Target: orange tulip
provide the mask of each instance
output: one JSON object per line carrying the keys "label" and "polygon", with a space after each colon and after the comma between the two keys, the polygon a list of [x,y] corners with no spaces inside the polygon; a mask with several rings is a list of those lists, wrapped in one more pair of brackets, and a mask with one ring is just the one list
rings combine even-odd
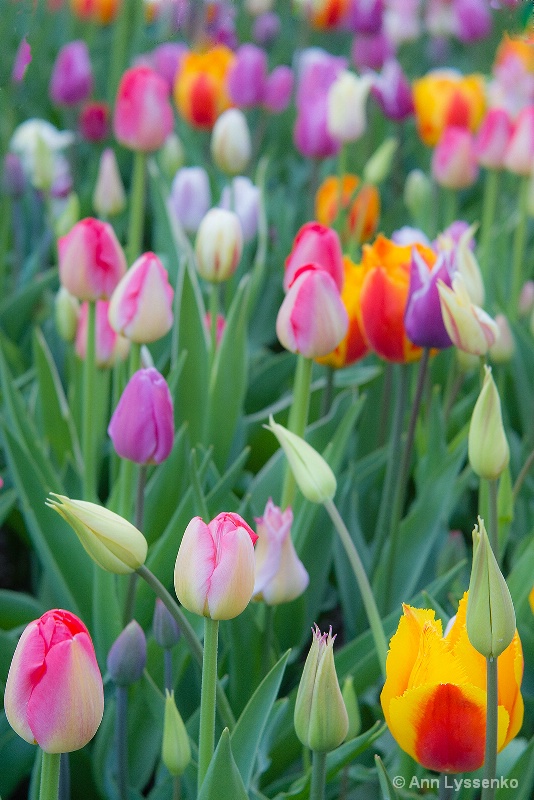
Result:
{"label": "orange tulip", "polygon": [[[361,181],[358,176],[351,174],[345,174],[342,181],[341,205],[348,217],[344,229],[341,233],[341,238],[344,243],[348,242],[355,236],[359,244],[370,239],[374,234],[376,230],[380,213],[380,196],[376,187],[371,185],[364,185],[358,190]],[[333,225],[338,214],[340,196],[339,187],[339,178],[335,176],[329,176],[323,182],[317,192],[315,202],[315,215],[317,220],[328,227]]]}
{"label": "orange tulip", "polygon": [[316,0],[309,12],[311,26],[316,29],[323,30],[335,28],[342,20],[348,8],[349,0],[320,0]]}
{"label": "orange tulip", "polygon": [[[360,293],[360,326],[369,347],[381,357],[389,361],[401,363],[413,361],[420,357],[422,350],[411,342],[406,335],[404,317],[408,297],[412,246],[400,246],[380,234],[372,245],[364,245],[362,258],[363,280]],[[430,270],[436,259],[435,253],[428,247],[418,243],[415,246]]]}
{"label": "orange tulip", "polygon": [[113,21],[117,14],[120,4],[120,0],[70,0],[71,9],[75,15],[82,19],[90,20],[102,24],[107,24]]}
{"label": "orange tulip", "polygon": [[227,86],[227,78],[229,71],[235,60],[235,55],[229,48],[223,45],[218,45],[203,53],[195,52],[189,52],[184,56],[179,70],[176,76],[174,88],[174,99],[179,112],[188,123],[197,128],[211,129],[221,113],[232,106]]}
{"label": "orange tulip", "polygon": [[[381,702],[388,728],[401,748],[427,769],[451,773],[475,770],[482,766],[484,759],[486,716],[486,661],[469,642],[466,629],[467,592],[459,603],[458,612],[449,631],[443,637],[441,620],[435,620],[435,611],[405,606],[397,631],[391,640],[386,665],[386,681],[381,694]],[[520,692],[523,664],[521,643],[516,630],[512,643],[498,658],[498,751],[502,750],[518,733],[523,720],[523,702]]]}
{"label": "orange tulip", "polygon": [[345,256],[343,260],[345,276],[341,299],[346,309],[349,320],[348,332],[344,338],[331,353],[323,357],[316,359],[319,363],[338,369],[342,368],[351,364],[362,358],[367,354],[369,349],[361,331],[359,319],[360,299],[361,288],[363,279],[363,270],[352,261],[349,257]]}
{"label": "orange tulip", "polygon": [[465,127],[472,132],[476,131],[484,115],[485,109],[485,92],[483,76],[475,74],[464,76],[448,70],[435,70],[413,82],[413,95],[418,133],[424,143],[429,146],[436,146],[445,128],[449,126]]}

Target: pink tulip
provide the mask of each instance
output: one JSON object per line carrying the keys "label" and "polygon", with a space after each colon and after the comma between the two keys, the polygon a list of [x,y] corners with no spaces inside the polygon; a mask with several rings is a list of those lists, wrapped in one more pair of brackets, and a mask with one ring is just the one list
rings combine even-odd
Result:
{"label": "pink tulip", "polygon": [[259,46],[266,47],[273,43],[278,36],[281,28],[281,23],[279,15],[274,12],[266,12],[256,17],[253,23],[252,32],[252,37]]}
{"label": "pink tulip", "polygon": [[276,323],[276,331],[279,341],[290,352],[299,353],[308,358],[324,357],[337,347],[348,331],[348,316],[337,286],[331,275],[317,264],[308,264],[297,271],[279,310]]}
{"label": "pink tulip", "polygon": [[343,288],[344,274],[343,256],[339,237],[335,230],[316,222],[308,222],[302,226],[295,237],[292,249],[285,263],[284,288],[286,292],[294,279],[298,269],[307,264],[314,263],[319,265],[330,274],[340,292]]}
{"label": "pink tulip", "polygon": [[373,34],[378,32],[382,29],[384,5],[384,0],[351,0],[348,11],[345,18],[345,27],[349,30],[355,33]]}
{"label": "pink tulip", "polygon": [[172,304],[174,292],[168,281],[168,275],[159,258],[153,252],[146,252],[139,257],[117,285],[110,300],[109,319],[112,328],[118,333],[137,343],[150,343],[163,337],[172,328],[173,318]]}
{"label": "pink tulip", "polygon": [[284,64],[276,67],[268,77],[266,82],[263,100],[263,106],[272,113],[280,113],[288,107],[293,90],[294,81],[294,77],[292,69]]}
{"label": "pink tulip", "polygon": [[241,108],[247,108],[259,105],[262,101],[264,96],[267,77],[267,54],[259,47],[252,44],[243,44],[236,52],[236,58],[228,74],[227,82],[229,95],[233,103]]}
{"label": "pink tulip", "polygon": [[510,171],[516,174],[526,176],[531,174],[534,164],[534,105],[530,105],[522,110],[516,121],[512,135],[504,156],[504,166]]}
{"label": "pink tulip", "polygon": [[87,99],[91,94],[93,86],[93,76],[88,47],[84,41],[77,40],[68,43],[61,48],[54,64],[50,81],[49,92],[51,98],[54,103],[61,106],[73,106]]}
{"label": "pink tulip", "polygon": [[254,587],[254,545],[258,537],[241,517],[234,513],[221,513],[207,525],[200,517],[193,518],[185,530],[177,555],[174,573],[174,582],[176,594],[181,604],[191,612],[217,620],[234,618],[244,610],[251,598]]}
{"label": "pink tulip", "polygon": [[[99,300],[96,304],[96,343],[95,362],[98,368],[108,368],[118,361],[125,360],[129,350],[129,341],[115,332],[111,327],[108,320],[109,306],[109,301]],[[81,305],[78,321],[75,343],[75,350],[80,359],[85,360],[87,343],[87,327],[88,305],[86,301]]]}
{"label": "pink tulip", "polygon": [[258,538],[255,553],[255,574],[254,595],[255,599],[262,599],[270,606],[293,600],[302,594],[309,582],[309,576],[304,566],[298,557],[291,539],[291,527],[293,520],[293,514],[290,506],[283,511],[269,499],[262,517],[256,519]]}
{"label": "pink tulip", "polygon": [[167,383],[161,374],[154,367],[139,370],[133,374],[123,392],[108,427],[108,433],[119,456],[141,464],[159,464],[167,458],[172,450],[174,435],[173,403]]}
{"label": "pink tulip", "polygon": [[5,687],[4,704],[7,720],[16,733],[29,743],[37,744],[47,753],[69,752],[80,749],[93,738],[101,722],[104,705],[102,680],[89,632],[81,620],[69,611],[55,609],[48,612],[25,628],[14,653]]}
{"label": "pink tulip", "polygon": [[109,298],[119,281],[126,271],[126,259],[111,225],[94,218],[87,218],[77,222],[69,232],[58,240],[59,263],[59,276],[61,284],[65,286],[70,293],[81,300],[93,300]]}
{"label": "pink tulip", "polygon": [[480,165],[490,169],[503,169],[504,156],[512,134],[513,124],[507,111],[503,108],[489,108],[478,131],[475,141],[475,152],[477,160]]}
{"label": "pink tulip", "polygon": [[297,63],[298,80],[296,100],[297,114],[293,135],[296,147],[306,157],[323,158],[337,154],[340,143],[329,134],[327,126],[327,104],[328,90],[341,70],[346,67],[346,59],[335,57],[322,50],[313,48],[303,51]]}
{"label": "pink tulip", "polygon": [[109,122],[110,112],[108,104],[104,102],[88,101],[82,108],[79,116],[78,125],[81,136],[88,141],[93,142],[101,142],[107,138],[109,130]]}
{"label": "pink tulip", "polygon": [[478,175],[478,168],[475,156],[473,136],[467,129],[449,125],[444,131],[434,151],[432,159],[432,174],[437,183],[446,188],[456,190],[466,188],[474,183]]}
{"label": "pink tulip", "polygon": [[489,3],[485,0],[453,0],[453,5],[455,21],[455,32],[460,42],[469,43],[485,38],[490,34],[492,25],[492,16]]}
{"label": "pink tulip", "polygon": [[126,147],[138,151],[150,152],[159,149],[173,129],[174,120],[172,108],[169,99],[169,91],[166,81],[151,68],[143,66],[128,69],[123,75],[118,88],[113,123],[114,133],[118,141]]}
{"label": "pink tulip", "polygon": [[380,70],[386,62],[394,57],[395,51],[391,39],[382,31],[372,34],[356,34],[354,37],[351,52],[352,62],[359,72],[367,70]]}
{"label": "pink tulip", "polygon": [[16,53],[11,76],[13,82],[20,83],[24,78],[28,66],[31,62],[32,58],[31,51],[31,47],[24,36],[20,43]]}

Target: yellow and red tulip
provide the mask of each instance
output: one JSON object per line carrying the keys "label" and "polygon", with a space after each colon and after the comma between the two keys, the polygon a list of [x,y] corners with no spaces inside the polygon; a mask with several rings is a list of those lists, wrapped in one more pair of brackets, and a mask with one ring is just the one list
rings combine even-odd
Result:
{"label": "yellow and red tulip", "polygon": [[183,58],[174,83],[174,99],[179,112],[188,123],[196,128],[211,129],[222,112],[232,106],[228,90],[228,74],[237,57],[227,46],[220,45],[203,52],[189,52]]}
{"label": "yellow and red tulip", "polygon": [[483,76],[475,74],[464,76],[449,70],[434,70],[413,83],[413,94],[417,127],[420,138],[427,146],[436,146],[445,128],[449,126],[455,126],[465,128],[472,132],[476,131],[484,115],[486,103]]}
{"label": "yellow and red tulip", "polygon": [[70,0],[70,5],[74,14],[81,19],[88,20],[102,24],[107,24],[113,21],[117,14],[120,4],[120,0]]}

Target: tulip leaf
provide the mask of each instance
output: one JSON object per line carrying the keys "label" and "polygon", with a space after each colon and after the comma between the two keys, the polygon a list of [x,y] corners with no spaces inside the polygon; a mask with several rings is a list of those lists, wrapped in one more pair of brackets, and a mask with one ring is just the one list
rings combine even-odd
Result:
{"label": "tulip leaf", "polygon": [[0,629],[7,630],[20,626],[25,625],[41,616],[46,610],[38,600],[31,595],[24,592],[0,589]]}
{"label": "tulip leaf", "polygon": [[529,594],[532,589],[534,570],[534,536],[531,536],[530,540],[526,546],[522,549],[519,556],[514,562],[511,570],[507,578],[507,582],[514,605],[515,610],[518,621],[528,622],[530,628],[532,621],[532,611],[529,604]]}
{"label": "tulip leaf", "polygon": [[9,798],[20,782],[30,774],[38,751],[36,747],[28,743],[16,734],[7,721],[5,712],[1,710],[0,716],[0,796]]}
{"label": "tulip leaf", "polygon": [[[504,783],[497,789],[495,795],[495,800],[509,800],[512,791],[514,800],[529,800],[532,796],[532,787],[534,784],[534,736],[505,777],[508,782],[507,786]],[[512,787],[509,785],[511,781],[516,781]]]}
{"label": "tulip leaf", "polygon": [[233,756],[229,731],[226,727],[222,733],[213,757],[211,761],[198,795],[198,800],[221,800],[221,798],[230,798],[234,800],[248,800],[248,796],[240,773]]}
{"label": "tulip leaf", "polygon": [[245,787],[249,786],[256,760],[257,751],[270,713],[278,693],[290,651],[288,650],[264,678],[250,699],[239,718],[231,735],[232,748],[235,760],[242,776]]}
{"label": "tulip leaf", "polygon": [[58,277],[58,272],[56,268],[52,268],[41,274],[32,277],[31,281],[20,291],[11,293],[0,305],[0,327],[13,341],[18,341],[28,328],[35,308],[40,302],[42,294],[47,290],[57,287]]}
{"label": "tulip leaf", "polygon": [[176,508],[176,498],[181,496],[187,487],[187,459],[188,451],[186,431],[187,427],[185,422],[175,434],[173,448],[168,458],[155,469],[147,483],[145,494],[143,532],[149,544],[157,540],[164,530]]}
{"label": "tulip leaf", "polygon": [[375,762],[381,790],[384,800],[398,800],[398,794],[379,755],[375,755]]}

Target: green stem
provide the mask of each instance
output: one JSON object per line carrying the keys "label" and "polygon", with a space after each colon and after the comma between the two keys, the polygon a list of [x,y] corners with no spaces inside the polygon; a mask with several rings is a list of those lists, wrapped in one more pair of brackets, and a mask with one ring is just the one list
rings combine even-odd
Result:
{"label": "green stem", "polygon": [[526,460],[514,484],[512,492],[514,503],[517,498],[525,479],[531,467],[534,462],[534,450],[532,450]]}
{"label": "green stem", "polygon": [[198,790],[200,790],[214,752],[217,670],[218,621],[210,618],[205,618],[204,653],[203,660],[201,694],[200,713],[199,747],[198,758]]}
{"label": "green stem", "polygon": [[264,603],[264,624],[262,640],[262,652],[263,674],[266,675],[270,670],[272,665],[271,660],[271,652],[273,636],[274,620],[274,607]]}
{"label": "green stem", "polygon": [[523,270],[527,233],[528,211],[528,197],[530,176],[521,177],[521,181],[518,198],[519,221],[515,231],[513,246],[512,275],[512,286],[510,300],[509,317],[513,320],[517,319],[519,298],[524,277]]}
{"label": "green stem", "polygon": [[385,677],[385,665],[388,646],[382,623],[373,592],[363,565],[349,532],[332,500],[326,500],[324,505],[339,535],[351,566],[359,588],[376,649],[382,675]]}
{"label": "green stem", "polygon": [[325,386],[323,392],[321,406],[321,416],[328,414],[332,404],[334,384],[334,378],[335,370],[329,366],[325,366],[326,377]]}
{"label": "green stem", "polygon": [[39,800],[57,800],[59,787],[60,763],[61,753],[50,753],[42,752],[41,774]]}
{"label": "green stem", "polygon": [[448,189],[442,189],[443,211],[442,223],[444,228],[448,227],[453,222],[457,219],[458,211],[458,194],[456,190]]}
{"label": "green stem", "polygon": [[212,367],[215,360],[215,356],[217,347],[217,318],[219,311],[219,284],[213,283],[210,287],[210,341],[211,345],[210,358],[210,362]]}
{"label": "green stem", "polygon": [[83,487],[85,500],[92,502],[96,499],[96,469],[95,436],[93,412],[94,405],[95,383],[96,320],[96,301],[89,301],[88,306],[86,351],[84,365],[84,389],[82,443],[84,466],[84,483]]}
{"label": "green stem", "polygon": [[325,793],[326,773],[326,763],[327,752],[321,752],[313,751],[312,756],[312,767],[311,782],[309,800],[324,800]]}
{"label": "green stem", "polygon": [[491,785],[496,776],[497,746],[498,720],[498,671],[496,658],[486,658],[487,672],[487,700],[486,723],[485,757],[483,774],[483,778],[487,780],[487,785],[482,790],[481,800],[493,800],[495,796],[495,786]]}
{"label": "green stem", "polygon": [[489,523],[488,528],[489,540],[496,560],[499,564],[499,552],[498,529],[498,479],[488,481],[489,487]]}
{"label": "green stem", "polygon": [[143,231],[145,196],[146,153],[137,150],[134,154],[134,159],[132,181],[130,199],[130,211],[128,235],[128,242],[126,252],[128,265],[131,266],[141,253],[143,238]]}
{"label": "green stem", "polygon": [[115,22],[114,33],[111,51],[112,57],[109,73],[108,96],[108,102],[113,106],[119,82],[122,74],[128,63],[130,47],[135,38],[135,31],[136,23],[142,13],[142,5],[140,0],[124,0],[119,5],[119,11]]}
{"label": "green stem", "polygon": [[[159,580],[146,566],[142,565],[137,572],[148,584],[165,605],[178,624],[193,657],[202,668],[203,662],[203,648],[188,620],[182,610]],[[222,687],[218,681],[217,686],[217,706],[222,719],[231,730],[235,725],[235,718]]]}
{"label": "green stem", "polygon": [[337,164],[338,168],[338,191],[336,215],[334,219],[333,227],[335,227],[341,239],[342,238],[347,214],[343,206],[343,179],[346,172],[347,152],[347,146],[342,144],[339,151]]}
{"label": "green stem", "polygon": [[[313,364],[312,360],[299,355],[295,374],[293,393],[293,400],[288,419],[287,429],[299,436],[303,437],[306,427],[308,417],[311,380]],[[282,509],[292,505],[295,498],[297,485],[291,468],[287,462],[283,488],[281,505]]]}
{"label": "green stem", "polygon": [[116,713],[115,724],[116,746],[117,768],[117,780],[120,800],[128,800],[128,756],[127,733],[127,716],[128,694],[128,687],[116,685]]}
{"label": "green stem", "polygon": [[487,285],[491,277],[491,242],[499,189],[500,171],[489,168],[486,173],[484,189],[481,232],[480,235],[480,256],[479,261],[485,285]]}
{"label": "green stem", "polygon": [[[146,477],[147,469],[146,465],[141,465],[138,472],[135,512],[135,525],[139,531],[143,530],[144,502],[144,492],[146,484]],[[134,614],[135,596],[138,577],[137,572],[132,572],[129,576],[128,583],[128,587],[125,605],[123,622],[124,628],[133,618]]]}

